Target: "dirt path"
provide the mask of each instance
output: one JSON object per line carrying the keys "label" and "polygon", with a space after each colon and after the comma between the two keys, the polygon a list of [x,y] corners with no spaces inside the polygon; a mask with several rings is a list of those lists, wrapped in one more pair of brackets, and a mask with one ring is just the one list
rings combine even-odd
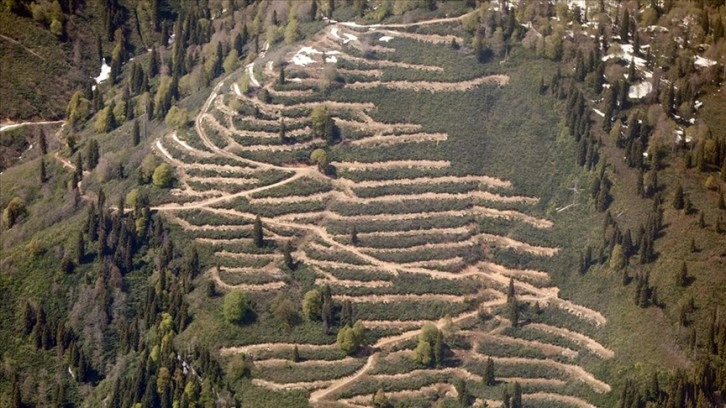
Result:
{"label": "dirt path", "polygon": [[414,143],[437,142],[447,141],[448,135],[444,133],[418,133],[416,134],[411,134],[395,136],[372,136],[350,142],[353,145],[369,147],[374,146],[390,146],[407,143]]}
{"label": "dirt path", "polygon": [[243,353],[250,355],[254,357],[257,350],[270,352],[271,351],[291,351],[297,346],[299,350],[325,350],[336,349],[339,347],[335,344],[317,345],[313,344],[297,343],[261,343],[250,345],[220,348],[220,354],[224,356],[229,355]]}
{"label": "dirt path", "polygon": [[255,360],[254,363],[256,367],[269,367],[284,366],[307,367],[315,368],[341,364],[348,364],[357,362],[360,360],[352,357],[346,357],[341,360],[306,360],[297,362],[287,359],[281,359],[277,358],[261,360]]}
{"label": "dirt path", "polygon": [[527,327],[540,331],[556,335],[570,340],[585,347],[595,354],[605,359],[610,359],[614,357],[614,352],[608,349],[593,339],[585,335],[566,329],[545,324],[535,323],[527,324]]}
{"label": "dirt path", "polygon": [[414,169],[440,169],[450,167],[450,162],[441,160],[390,160],[392,161],[378,162],[333,162],[332,165],[341,170],[352,171],[365,171],[387,169],[399,169],[403,168]]}
{"label": "dirt path", "polygon": [[565,347],[537,341],[523,339],[495,333],[484,333],[476,331],[463,331],[463,330],[458,333],[481,340],[494,340],[498,342],[536,349],[540,351],[547,356],[561,355],[570,359],[574,359],[578,356],[578,352]]}
{"label": "dirt path", "polygon": [[468,81],[450,82],[424,81],[385,81],[357,82],[346,84],[346,87],[352,89],[369,89],[378,87],[382,87],[390,89],[422,91],[437,92],[467,91],[477,86],[485,84],[503,86],[507,84],[509,80],[509,76],[503,75],[493,75],[473,79]]}
{"label": "dirt path", "polygon": [[[385,394],[389,400],[397,400],[409,398],[418,397],[434,394],[441,396],[447,396],[456,397],[457,393],[455,387],[450,384],[441,382],[434,384],[428,385],[415,390],[410,390],[390,391]],[[369,407],[371,400],[371,395],[358,395],[351,398],[338,400],[339,402]]]}
{"label": "dirt path", "polygon": [[[63,124],[66,122],[63,120],[58,120],[54,121],[45,121],[31,122],[11,123],[0,125],[0,132],[8,131],[17,128],[27,126],[43,125],[56,124]],[[10,38],[0,35],[0,37],[8,39]]]}
{"label": "dirt path", "polygon": [[485,217],[513,219],[527,223],[537,228],[548,229],[553,226],[553,221],[542,219],[513,210],[501,210],[479,206],[475,207],[478,214],[485,216]]}
{"label": "dirt path", "polygon": [[435,301],[454,303],[460,303],[469,301],[469,296],[453,295],[428,293],[426,294],[388,294],[366,295],[357,296],[345,295],[334,295],[333,298],[341,302],[348,301],[352,303],[394,303],[407,301],[410,302]]}
{"label": "dirt path", "polygon": [[[357,234],[360,239],[375,237],[384,237],[388,238],[401,237],[417,237],[429,235],[439,236],[446,235],[464,235],[473,233],[478,229],[477,225],[472,223],[466,226],[447,228],[435,228],[420,230],[408,230],[386,231],[362,232],[358,232]],[[349,238],[348,234],[344,235],[336,235],[335,238]]]}
{"label": "dirt path", "polygon": [[379,351],[369,356],[369,357],[365,365],[359,370],[351,376],[335,380],[327,387],[321,390],[316,391],[310,394],[310,402],[314,404],[321,400],[325,399],[337,391],[355,382],[367,374],[370,369],[378,362],[380,355]]}
{"label": "dirt path", "polygon": [[[555,368],[562,372],[567,374],[576,379],[585,383],[591,387],[595,392],[600,393],[610,392],[612,388],[608,384],[598,379],[588,372],[579,366],[575,365],[560,363],[552,360],[544,359],[538,359],[518,357],[499,357],[491,356],[492,360],[497,364],[537,364]],[[489,357],[472,351],[471,355],[477,360],[484,361]]]}
{"label": "dirt path", "polygon": [[253,384],[264,387],[269,389],[281,391],[297,389],[313,390],[329,386],[329,385],[334,383],[334,380],[321,380],[308,382],[286,383],[282,384],[260,379],[253,379],[252,382]]}
{"label": "dirt path", "polygon": [[511,188],[511,182],[488,176],[477,176],[470,175],[466,176],[449,176],[427,177],[407,178],[383,180],[369,180],[354,182],[343,178],[340,182],[347,182],[361,188],[370,188],[403,185],[438,184],[455,184],[476,182],[488,187]]}
{"label": "dirt path", "polygon": [[[2,38],[8,41],[21,47],[26,51],[32,55],[42,60],[42,61],[46,61],[46,59],[42,56],[33,50],[16,40],[10,37],[0,34],[0,38]],[[0,129],[1,132],[4,129]]]}
{"label": "dirt path", "polygon": [[219,275],[217,268],[212,268],[207,272],[216,285],[220,288],[224,290],[247,291],[271,291],[280,289],[286,285],[284,281],[278,281],[261,284],[245,284],[231,285],[223,281]]}
{"label": "dirt path", "polygon": [[527,243],[515,240],[511,238],[492,234],[481,233],[479,236],[483,241],[493,243],[499,247],[513,249],[516,251],[524,252],[542,256],[553,256],[558,253],[559,248],[544,247],[532,245]]}
{"label": "dirt path", "polygon": [[579,398],[571,396],[545,392],[538,392],[536,393],[522,394],[522,399],[525,401],[550,401],[564,403],[580,408],[596,408],[595,406]]}
{"label": "dirt path", "polygon": [[518,383],[524,385],[539,385],[552,386],[559,387],[564,386],[568,383],[560,379],[540,378],[514,377],[499,377],[496,379],[503,382],[512,383]]}

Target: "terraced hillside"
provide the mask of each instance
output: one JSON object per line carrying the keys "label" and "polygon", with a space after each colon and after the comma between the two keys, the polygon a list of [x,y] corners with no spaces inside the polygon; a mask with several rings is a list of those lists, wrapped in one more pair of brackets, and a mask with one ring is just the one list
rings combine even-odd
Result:
{"label": "terraced hillside", "polygon": [[[486,230],[484,220],[501,220],[546,234],[554,222],[533,214],[539,198],[520,194],[510,181],[482,174],[462,173],[443,148],[454,135],[432,131],[420,124],[380,118],[375,99],[380,92],[415,92],[418,99],[438,93],[464,94],[474,88],[493,92],[510,84],[506,73],[489,74],[422,63],[418,56],[449,48],[452,41],[461,44],[463,39],[443,34],[442,24],[457,24],[455,18],[414,31],[411,24],[367,26],[333,22],[312,39],[276,56],[262,56],[244,70],[251,86],[247,93],[237,83],[219,82],[196,118],[193,131],[169,134],[154,143],[159,155],[176,168],[179,185],[171,202],[154,207],[213,252],[215,266],[206,273],[221,291],[244,291],[261,298],[269,298],[297,283],[284,265],[284,248],[292,248],[292,259],[314,273],[314,287],[329,287],[336,305],[351,304],[356,318],[368,329],[367,347],[347,357],[333,341],[326,343],[280,332],[229,340],[219,353],[226,356],[244,353],[254,359],[253,384],[273,390],[305,389],[312,405],[369,406],[376,390],[383,389],[391,400],[431,400],[432,396],[457,395],[452,379],[463,380],[471,393],[491,406],[500,406],[500,390],[482,385],[488,357],[495,363],[497,381],[522,385],[524,402],[533,405],[592,407],[593,395],[610,392],[610,385],[581,367],[584,360],[613,358],[613,352],[593,338],[607,321],[599,312],[558,297],[558,288],[550,284],[548,271],[504,266],[491,254],[506,250],[535,259],[554,256],[559,250],[496,229]],[[432,321],[445,336],[448,345],[443,368],[425,368],[412,360],[424,323]],[[333,143],[317,134],[311,114],[324,105],[339,135]],[[256,245],[253,230],[257,216],[263,225],[264,245]],[[314,148],[326,152],[320,165],[306,164]],[[529,322],[537,312],[557,317],[548,322]],[[280,65],[273,61],[284,61],[284,82],[280,82]],[[521,319],[512,322],[512,306],[520,313]],[[292,361],[293,350],[300,355],[300,361]]]}

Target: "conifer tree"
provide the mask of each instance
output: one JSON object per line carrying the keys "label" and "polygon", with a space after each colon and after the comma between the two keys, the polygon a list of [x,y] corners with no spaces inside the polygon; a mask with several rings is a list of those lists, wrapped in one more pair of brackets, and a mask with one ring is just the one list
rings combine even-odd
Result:
{"label": "conifer tree", "polygon": [[675,209],[679,209],[679,210],[684,208],[684,191],[682,185],[678,185],[678,186],[675,193],[673,201],[673,206]]}
{"label": "conifer tree", "polygon": [[487,386],[492,386],[496,385],[496,380],[494,363],[492,358],[488,357],[486,362],[485,369],[485,373],[483,377],[484,384]]}
{"label": "conifer tree", "polygon": [[79,265],[83,264],[83,263],[85,256],[85,243],[84,236],[82,231],[79,231],[77,235],[76,254],[76,260]]}
{"label": "conifer tree", "polygon": [[133,146],[137,146],[139,144],[140,140],[140,131],[139,124],[137,119],[134,119],[132,129],[132,140]]}
{"label": "conifer tree", "polygon": [[254,222],[253,227],[253,236],[254,242],[256,247],[260,248],[264,246],[263,228],[261,219],[259,215],[257,215]]}

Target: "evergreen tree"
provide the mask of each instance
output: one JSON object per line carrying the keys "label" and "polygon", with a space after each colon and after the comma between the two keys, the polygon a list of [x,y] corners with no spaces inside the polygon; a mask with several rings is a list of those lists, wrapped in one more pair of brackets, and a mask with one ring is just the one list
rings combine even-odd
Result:
{"label": "evergreen tree", "polygon": [[629,38],[630,26],[630,17],[628,8],[625,6],[623,6],[623,10],[620,17],[619,21],[620,25],[620,29],[619,33],[621,38],[620,38],[622,43],[627,43]]}
{"label": "evergreen tree", "polygon": [[26,336],[32,332],[34,327],[36,323],[36,319],[37,313],[29,302],[26,300],[24,308],[24,314],[23,312],[24,320],[24,329],[23,334]]}
{"label": "evergreen tree", "polygon": [[[159,72],[159,58],[157,50],[156,45],[152,45],[151,50],[151,55],[149,60],[148,75],[151,78],[155,77]],[[182,40],[178,39],[180,41]]]}
{"label": "evergreen tree", "polygon": [[354,225],[351,232],[351,243],[354,245],[358,245],[359,243],[358,233],[356,228]]}
{"label": "evergreen tree", "polygon": [[296,344],[293,349],[292,357],[292,361],[294,362],[298,362],[301,360],[300,357],[298,347]]}
{"label": "evergreen tree", "polygon": [[79,265],[83,264],[83,262],[85,258],[85,244],[84,235],[82,231],[79,231],[77,235],[76,254],[76,261]]}
{"label": "evergreen tree", "polygon": [[522,389],[519,383],[515,382],[513,386],[513,394],[511,402],[511,408],[521,408],[523,407],[522,402]]}
{"label": "evergreen tree", "polygon": [[75,170],[75,175],[76,179],[80,182],[83,178],[83,165],[82,160],[80,152],[76,157]]}
{"label": "evergreen tree", "polygon": [[485,367],[485,372],[483,378],[484,384],[487,386],[492,386],[496,385],[496,380],[494,363],[492,358],[488,356]]}
{"label": "evergreen tree", "polygon": [[673,201],[673,206],[674,208],[679,210],[684,208],[684,191],[682,185],[678,185],[678,186],[675,193]]}
{"label": "evergreen tree", "polygon": [[442,367],[444,359],[443,358],[444,348],[443,335],[441,330],[437,330],[436,338],[433,347],[434,366],[438,367]]}
{"label": "evergreen tree", "polygon": [[261,219],[259,215],[257,215],[254,221],[253,228],[253,236],[254,242],[256,247],[260,248],[264,246],[263,228]]}
{"label": "evergreen tree", "polygon": [[134,119],[132,129],[132,140],[133,146],[137,146],[140,142],[140,131],[139,124],[137,119]]}
{"label": "evergreen tree", "polygon": [[91,170],[96,167],[100,158],[99,145],[95,139],[91,139],[87,148],[86,154],[86,158],[85,162],[86,162],[87,169]]}
{"label": "evergreen tree", "polygon": [[295,271],[295,263],[292,257],[292,248],[290,242],[286,242],[283,248],[283,253],[284,263],[287,268],[291,271]]}

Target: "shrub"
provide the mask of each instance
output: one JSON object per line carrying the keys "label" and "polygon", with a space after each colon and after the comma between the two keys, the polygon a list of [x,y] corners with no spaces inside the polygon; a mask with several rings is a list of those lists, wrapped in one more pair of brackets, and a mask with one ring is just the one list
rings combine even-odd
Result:
{"label": "shrub", "polygon": [[22,199],[18,197],[12,198],[3,212],[3,220],[7,226],[9,228],[13,227],[20,219],[22,217],[26,215],[27,211],[24,203]]}
{"label": "shrub", "polygon": [[322,311],[322,301],[320,293],[317,289],[312,289],[305,294],[303,302],[303,312],[306,318],[310,320],[320,320]]}
{"label": "shrub", "polygon": [[226,320],[231,323],[241,323],[249,311],[249,301],[246,293],[244,292],[235,291],[229,293],[224,296],[223,307],[223,313]]}
{"label": "shrub", "polygon": [[170,186],[172,178],[172,169],[167,163],[163,163],[156,167],[152,176],[152,181],[154,185],[160,188],[165,188]]}
{"label": "shrub", "polygon": [[188,124],[189,120],[189,114],[185,109],[173,106],[166,115],[165,120],[166,125],[176,129],[180,129],[184,127]]}

